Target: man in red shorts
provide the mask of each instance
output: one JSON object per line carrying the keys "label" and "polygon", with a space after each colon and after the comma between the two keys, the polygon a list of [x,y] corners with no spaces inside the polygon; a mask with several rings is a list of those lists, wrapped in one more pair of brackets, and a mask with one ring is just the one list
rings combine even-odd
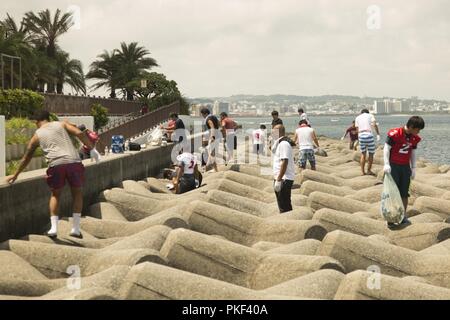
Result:
{"label": "man in red shorts", "polygon": [[[418,116],[413,116],[408,121],[406,126],[389,130],[384,148],[384,172],[391,174],[399,190],[404,205],[405,213],[408,203],[410,180],[415,178],[416,162],[416,152],[417,146],[421,139],[418,135],[419,133],[425,126],[424,120]],[[402,223],[409,223],[406,216]]]}
{"label": "man in red shorts", "polygon": [[84,179],[84,167],[78,153],[71,140],[70,135],[77,137],[82,143],[90,148],[94,147],[86,135],[80,131],[77,127],[65,122],[54,121],[50,123],[50,115],[48,111],[40,111],[34,118],[38,128],[29,143],[25,154],[15,174],[7,178],[8,183],[14,183],[19,175],[26,167],[32,158],[33,154],[37,147],[41,146],[48,164],[47,177],[47,183],[51,190],[51,196],[49,204],[51,219],[51,228],[47,233],[48,237],[57,237],[58,219],[58,212],[60,196],[67,180],[71,189],[73,200],[73,226],[70,235],[76,237],[82,237],[80,229],[80,221],[83,204],[83,197],[82,190]]}

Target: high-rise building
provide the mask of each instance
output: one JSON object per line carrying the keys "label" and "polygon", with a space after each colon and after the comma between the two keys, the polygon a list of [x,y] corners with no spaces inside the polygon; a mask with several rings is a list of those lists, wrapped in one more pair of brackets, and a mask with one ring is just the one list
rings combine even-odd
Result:
{"label": "high-rise building", "polygon": [[392,113],[393,113],[394,105],[394,103],[390,100],[384,100],[385,106],[385,113],[389,114]]}
{"label": "high-rise building", "polygon": [[216,101],[215,101],[212,112],[213,114],[218,115],[223,112],[228,113],[229,113],[229,103],[222,102]]}
{"label": "high-rise building", "polygon": [[375,114],[382,114],[386,113],[385,104],[385,102],[383,101],[374,101],[374,103],[373,110]]}
{"label": "high-rise building", "polygon": [[395,113],[399,113],[403,112],[403,101],[397,100],[395,100],[392,102],[393,106],[393,112]]}

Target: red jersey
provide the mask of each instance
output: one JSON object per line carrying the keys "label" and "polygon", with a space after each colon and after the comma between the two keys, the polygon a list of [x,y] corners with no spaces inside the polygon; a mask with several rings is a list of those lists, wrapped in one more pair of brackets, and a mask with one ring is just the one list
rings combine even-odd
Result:
{"label": "red jersey", "polygon": [[390,162],[395,164],[402,165],[410,165],[411,151],[417,148],[417,144],[422,140],[418,135],[406,134],[403,127],[391,129],[388,133],[388,136],[386,142],[388,144],[392,147],[390,154]]}

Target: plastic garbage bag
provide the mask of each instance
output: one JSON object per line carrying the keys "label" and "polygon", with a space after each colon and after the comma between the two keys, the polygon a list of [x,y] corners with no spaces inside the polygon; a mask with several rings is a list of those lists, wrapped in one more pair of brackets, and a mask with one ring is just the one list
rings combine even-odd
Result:
{"label": "plastic garbage bag", "polygon": [[162,140],[163,135],[163,131],[158,127],[153,130],[148,137],[147,142],[152,145],[154,146],[156,145],[160,145]]}
{"label": "plastic garbage bag", "polygon": [[400,224],[404,218],[405,212],[401,196],[397,186],[393,179],[391,174],[387,173],[384,175],[383,190],[381,196],[381,213],[385,220],[388,222],[396,224]]}

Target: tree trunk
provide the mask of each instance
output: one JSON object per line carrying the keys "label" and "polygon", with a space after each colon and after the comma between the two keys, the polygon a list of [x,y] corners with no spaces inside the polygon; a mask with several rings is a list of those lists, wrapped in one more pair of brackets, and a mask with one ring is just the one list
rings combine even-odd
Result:
{"label": "tree trunk", "polygon": [[58,94],[62,94],[63,92],[63,83],[59,82],[58,82],[56,86],[56,89]]}
{"label": "tree trunk", "polygon": [[111,88],[110,97],[111,98],[115,99],[116,97],[115,88]]}
{"label": "tree trunk", "polygon": [[133,101],[134,99],[134,97],[133,90],[126,90],[127,96],[127,100],[129,101]]}

